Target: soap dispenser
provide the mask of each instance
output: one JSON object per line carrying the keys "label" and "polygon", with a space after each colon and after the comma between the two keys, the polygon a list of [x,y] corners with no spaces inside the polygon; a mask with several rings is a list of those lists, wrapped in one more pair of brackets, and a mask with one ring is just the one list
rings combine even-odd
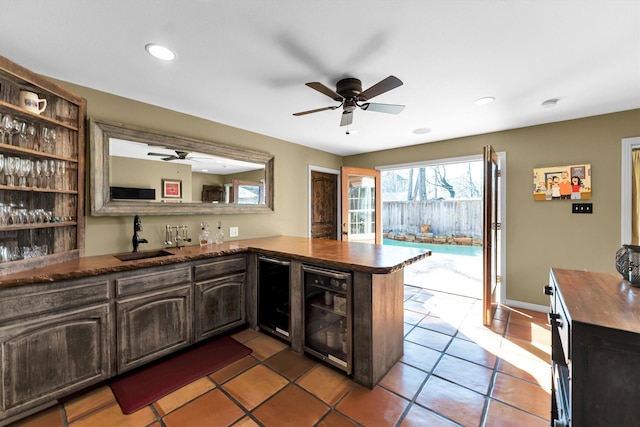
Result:
{"label": "soap dispenser", "polygon": [[207,222],[201,222],[201,231],[199,237],[200,246],[203,246],[208,245],[212,243],[210,233],[209,226]]}
{"label": "soap dispenser", "polygon": [[218,244],[222,244],[224,240],[224,235],[221,228],[221,221],[218,221],[217,226],[217,230],[215,234],[215,243]]}

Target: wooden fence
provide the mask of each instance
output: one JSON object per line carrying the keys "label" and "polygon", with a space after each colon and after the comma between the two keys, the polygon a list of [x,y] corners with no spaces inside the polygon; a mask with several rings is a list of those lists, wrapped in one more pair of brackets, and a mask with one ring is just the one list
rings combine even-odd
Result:
{"label": "wooden fence", "polygon": [[407,202],[383,202],[383,210],[382,215],[384,232],[416,234],[426,232],[424,226],[430,226],[430,232],[436,235],[446,235],[476,237],[482,237],[483,204],[481,199],[471,199],[469,200],[442,200]]}

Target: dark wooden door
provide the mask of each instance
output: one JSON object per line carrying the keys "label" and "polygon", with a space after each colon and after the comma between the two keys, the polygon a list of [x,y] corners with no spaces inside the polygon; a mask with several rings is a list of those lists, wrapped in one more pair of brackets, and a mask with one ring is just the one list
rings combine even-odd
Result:
{"label": "dark wooden door", "polygon": [[338,175],[316,171],[311,171],[311,210],[312,214],[311,237],[337,240],[337,204],[338,182]]}
{"label": "dark wooden door", "polygon": [[498,195],[500,171],[499,168],[499,158],[491,146],[484,147],[484,204],[483,227],[484,248],[483,255],[484,259],[483,284],[483,323],[486,325],[491,325],[497,304],[497,297],[496,293],[498,280],[499,240],[498,235],[500,228],[500,222],[498,204]]}

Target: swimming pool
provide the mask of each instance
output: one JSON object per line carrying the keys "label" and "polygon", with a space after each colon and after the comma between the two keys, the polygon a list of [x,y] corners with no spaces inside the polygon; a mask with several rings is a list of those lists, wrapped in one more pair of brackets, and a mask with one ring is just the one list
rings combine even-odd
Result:
{"label": "swimming pool", "polygon": [[440,253],[444,254],[468,256],[481,256],[483,252],[483,248],[478,246],[454,245],[431,244],[423,243],[402,241],[390,239],[383,239],[383,245],[412,247],[421,248],[430,250],[435,253]]}

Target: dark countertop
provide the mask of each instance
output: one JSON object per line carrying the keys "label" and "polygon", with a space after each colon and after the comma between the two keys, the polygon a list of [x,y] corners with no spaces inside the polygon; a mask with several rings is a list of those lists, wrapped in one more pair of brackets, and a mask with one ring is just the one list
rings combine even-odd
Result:
{"label": "dark countertop", "polygon": [[278,236],[225,242],[219,245],[197,246],[188,246],[180,249],[166,248],[174,255],[130,261],[121,261],[112,255],[104,255],[88,257],[0,277],[0,288],[4,288],[29,284],[73,279],[134,270],[138,269],[213,258],[220,256],[251,252],[267,255],[284,257],[310,263],[322,264],[327,266],[374,274],[386,274],[394,272],[431,255],[431,251],[416,248],[367,244],[331,240],[284,236]]}

